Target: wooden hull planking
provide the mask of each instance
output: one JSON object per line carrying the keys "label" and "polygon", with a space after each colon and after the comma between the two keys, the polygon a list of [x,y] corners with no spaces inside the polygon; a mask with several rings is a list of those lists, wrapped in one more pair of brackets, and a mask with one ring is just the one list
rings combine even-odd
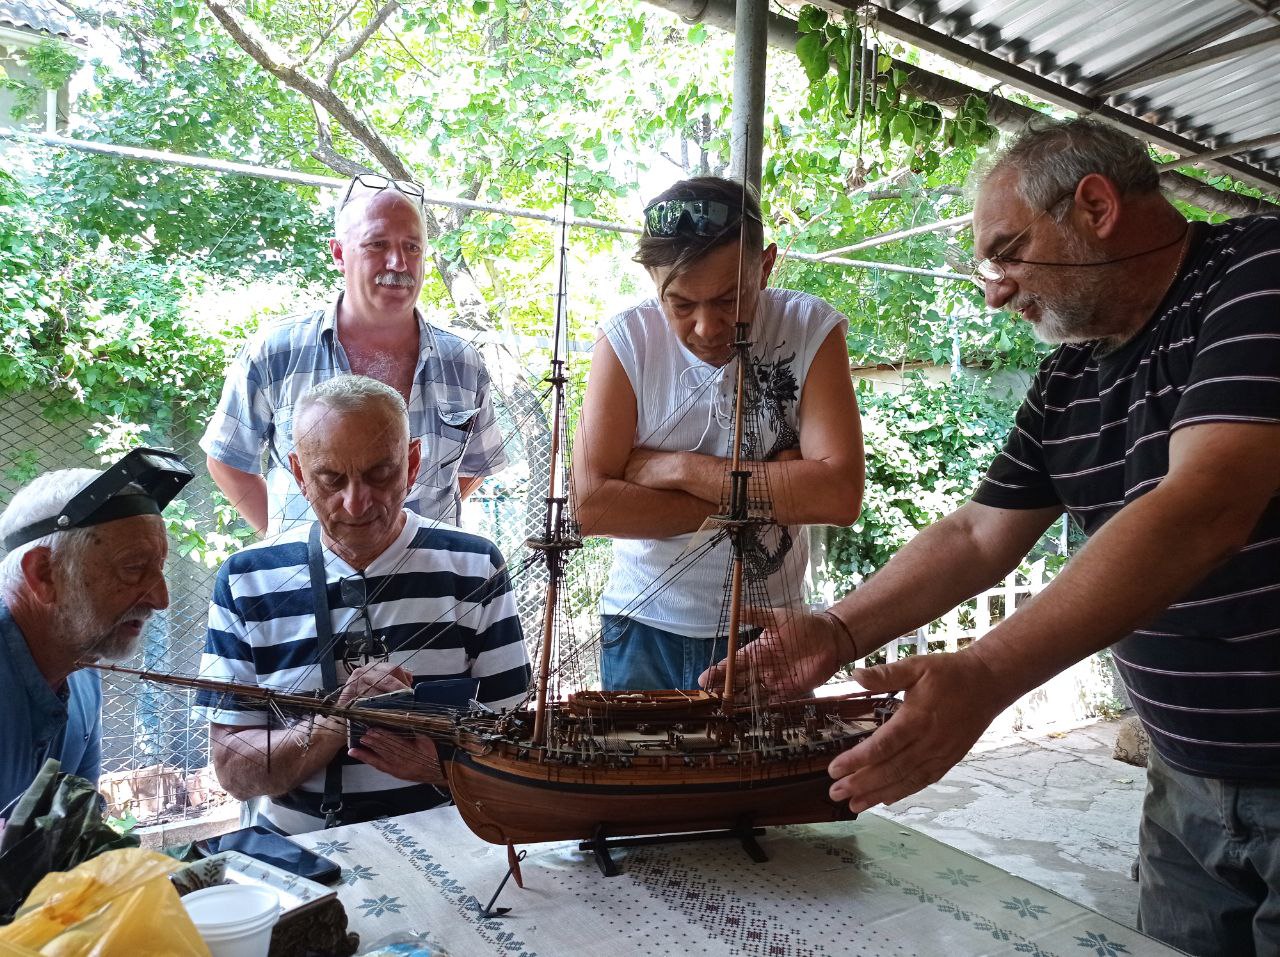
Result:
{"label": "wooden hull planking", "polygon": [[655,835],[731,828],[744,823],[762,826],[842,820],[852,818],[846,804],[830,801],[825,760],[797,762],[766,779],[740,770],[736,775],[723,773],[697,780],[694,775],[668,775],[661,783],[637,784],[634,774],[611,774],[612,769],[545,767],[544,775],[531,774],[508,759],[459,753],[449,767],[450,788],[461,816],[475,835],[496,845],[590,839],[600,827],[607,836]]}
{"label": "wooden hull planking", "polygon": [[789,735],[790,746],[763,745],[757,748],[719,748],[694,734],[674,736],[666,741],[654,730],[615,731],[591,741],[605,746],[568,755],[532,746],[527,739],[478,735],[462,745],[449,765],[449,783],[458,810],[473,833],[494,844],[513,844],[590,839],[600,827],[607,836],[634,836],[725,829],[747,824],[759,826],[832,821],[852,818],[846,804],[830,801],[827,766],[834,755],[872,734],[897,704],[882,698],[859,698],[808,703],[842,725],[805,746],[798,728]]}

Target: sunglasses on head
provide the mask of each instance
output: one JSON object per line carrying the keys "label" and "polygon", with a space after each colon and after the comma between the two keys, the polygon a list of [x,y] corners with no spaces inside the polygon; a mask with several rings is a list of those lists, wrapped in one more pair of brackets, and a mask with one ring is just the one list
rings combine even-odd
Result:
{"label": "sunglasses on head", "polygon": [[361,174],[353,178],[349,183],[338,208],[338,213],[348,204],[357,185],[365,189],[377,192],[392,188],[420,206],[424,205],[424,189],[420,184],[407,180],[396,180],[375,174]]}
{"label": "sunglasses on head", "polygon": [[645,231],[648,236],[667,238],[682,235],[706,237],[716,236],[739,223],[744,212],[748,218],[760,223],[760,219],[749,210],[744,211],[740,205],[709,199],[670,199],[653,203],[644,209]]}

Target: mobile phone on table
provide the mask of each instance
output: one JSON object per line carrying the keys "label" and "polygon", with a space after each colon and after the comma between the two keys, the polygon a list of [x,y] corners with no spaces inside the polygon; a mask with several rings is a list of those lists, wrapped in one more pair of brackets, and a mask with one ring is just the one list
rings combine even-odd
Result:
{"label": "mobile phone on table", "polygon": [[207,856],[226,851],[237,851],[302,877],[324,884],[334,883],[340,876],[341,870],[339,865],[304,848],[292,840],[259,824],[197,842],[195,846],[200,853]]}

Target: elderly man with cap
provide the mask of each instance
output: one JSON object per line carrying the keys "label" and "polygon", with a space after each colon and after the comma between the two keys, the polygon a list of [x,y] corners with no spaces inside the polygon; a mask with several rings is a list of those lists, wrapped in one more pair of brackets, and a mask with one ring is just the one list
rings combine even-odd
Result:
{"label": "elderly man with cap", "polygon": [[57,758],[63,770],[96,783],[100,772],[101,686],[97,673],[80,668],[84,662],[125,658],[134,651],[149,615],[169,605],[163,569],[168,547],[161,510],[192,476],[178,457],[151,448],[134,450],[104,473],[89,469],[61,470],[42,475],[18,492],[0,517],[0,537],[6,554],[0,564],[0,817],[30,784],[47,758]]}
{"label": "elderly man with cap", "polygon": [[[244,518],[260,533],[273,535],[313,520],[315,516],[293,481],[288,458],[302,438],[296,427],[297,401],[312,385],[341,374],[364,374],[399,391],[408,406],[411,438],[422,440],[422,468],[406,499],[405,507],[429,520],[459,525],[461,500],[507,463],[491,397],[490,378],[478,351],[463,339],[428,323],[416,306],[424,279],[427,252],[420,185],[367,174],[354,177],[337,203],[331,253],[346,286],[328,306],[272,322],[259,330],[228,370],[222,398],[201,442],[211,476]],[[261,474],[264,450],[269,458],[265,477]]]}

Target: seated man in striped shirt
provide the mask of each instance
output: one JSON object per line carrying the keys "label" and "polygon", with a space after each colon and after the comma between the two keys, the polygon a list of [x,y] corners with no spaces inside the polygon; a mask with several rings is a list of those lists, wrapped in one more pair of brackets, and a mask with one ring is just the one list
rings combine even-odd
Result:
{"label": "seated man in striped shirt", "polygon": [[759,642],[764,667],[782,642],[790,665],[815,682],[1003,579],[1065,510],[1091,539],[1047,589],[959,653],[915,657],[857,673],[871,691],[906,690],[905,705],[879,734],[831,762],[832,796],[857,811],[904,797],[943,777],[1003,709],[1075,661],[1109,647],[1152,744],[1140,839],[1140,929],[1189,953],[1227,957],[1280,953],[1280,587],[1280,219],[1270,214],[1218,223],[1189,222],[1162,196],[1157,171],[1142,143],[1095,120],[1077,120],[1030,131],[1004,153],[984,179],[974,210],[976,270],[990,306],[1020,313],[1046,341],[1061,344],[1041,365],[1005,445],[970,502],[916,537],[876,576],[821,617],[797,616]]}
{"label": "seated man in striped shirt", "polygon": [[[489,540],[427,520],[403,507],[421,460],[419,440],[410,438],[405,401],[394,388],[363,376],[345,375],[315,384],[300,400],[297,413],[302,439],[289,459],[296,481],[319,519],[233,554],[218,572],[201,675],[290,692],[340,689],[338,703],[409,688],[422,680],[475,678],[475,700],[496,710],[519,703],[529,684],[530,668],[503,557]],[[210,722],[213,763],[220,781],[235,798],[254,801],[248,820],[293,833],[425,809],[447,801],[446,779],[433,741],[422,735],[407,737],[376,729],[366,730],[358,747],[348,751],[346,723],[332,717],[285,721],[258,702],[227,694],[201,692],[196,701]]]}

